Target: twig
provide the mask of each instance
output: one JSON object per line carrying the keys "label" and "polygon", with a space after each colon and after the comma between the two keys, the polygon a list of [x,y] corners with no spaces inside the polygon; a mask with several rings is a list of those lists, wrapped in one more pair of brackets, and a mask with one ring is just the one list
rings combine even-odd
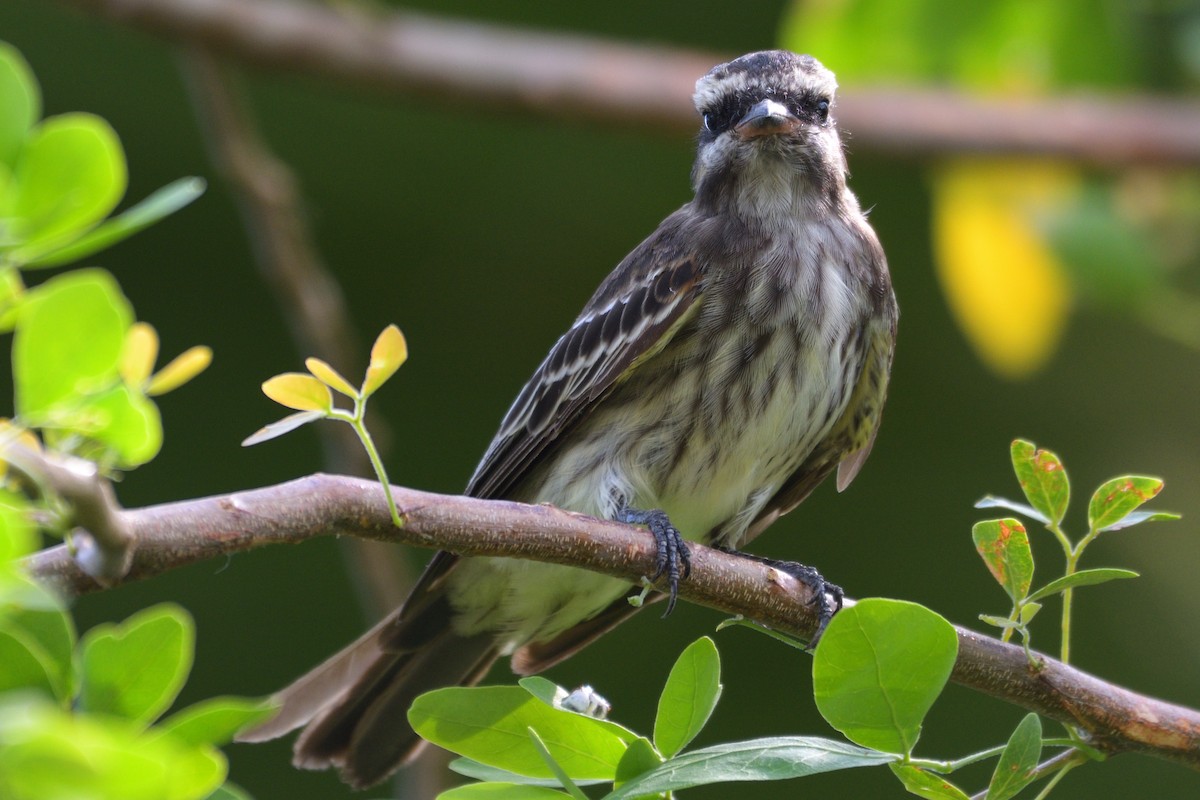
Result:
{"label": "twig", "polygon": [[[418,95],[430,102],[489,107],[620,126],[635,125],[677,133],[695,131],[697,122],[690,98],[696,78],[728,56],[432,18],[412,13],[375,15],[286,0],[59,0],[64,3],[177,42],[196,45],[263,68],[307,74],[387,91]],[[848,87],[839,101],[838,116],[856,151],[923,157],[968,153],[1047,154],[1105,165],[1139,163],[1200,164],[1200,103],[1178,99],[1138,97],[1059,96],[1039,99],[983,98],[949,90],[890,87]]]}
{"label": "twig", "polygon": [[[259,135],[251,113],[236,87],[235,76],[206,51],[192,49],[182,55],[182,66],[211,157],[226,178],[239,205],[245,229],[252,244],[260,274],[277,299],[300,356],[314,355],[349,374],[355,374],[363,360],[338,281],[322,262],[308,230],[297,181],[286,165],[272,154]],[[353,569],[363,604],[375,618],[401,603],[411,582],[411,571],[394,549],[361,540],[351,540],[342,548]],[[317,426],[327,470],[364,476],[372,470],[352,430],[342,425]],[[370,425],[376,437],[386,438],[386,422],[372,417]]]}
{"label": "twig", "polygon": [[[127,580],[144,578],[190,563],[271,544],[302,541],[330,533],[451,550],[465,555],[506,556],[577,566],[635,582],[655,569],[653,538],[636,529],[549,507],[433,494],[394,486],[393,493],[408,522],[404,530],[393,527],[380,487],[366,480],[317,474],[272,487],[127,511],[122,516],[139,543]],[[1041,670],[1031,671],[1023,649],[959,628],[959,656],[951,678],[958,683],[1081,729],[1091,737],[1089,743],[1109,753],[1137,751],[1200,770],[1200,713],[1128,691],[1044,656]],[[740,614],[781,631],[804,637],[812,636],[817,622],[808,588],[767,565],[694,545],[691,576],[680,585],[680,598],[730,614]],[[39,552],[27,560],[31,573],[75,594],[100,588],[81,571],[64,547]]]}
{"label": "twig", "polygon": [[100,475],[96,465],[90,461],[68,456],[48,455],[20,444],[10,442],[3,447],[3,460],[27,477],[44,494],[52,494],[63,501],[70,514],[73,565],[99,588],[110,587],[123,581],[132,563],[137,541],[117,501],[110,482]]}

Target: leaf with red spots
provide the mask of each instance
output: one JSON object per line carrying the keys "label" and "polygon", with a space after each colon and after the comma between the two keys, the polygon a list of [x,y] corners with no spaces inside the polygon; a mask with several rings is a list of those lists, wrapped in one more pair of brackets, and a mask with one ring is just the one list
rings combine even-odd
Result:
{"label": "leaf with red spots", "polygon": [[1070,490],[1067,475],[1060,459],[1051,451],[1036,448],[1033,443],[1018,439],[1011,444],[1011,455],[1014,471],[1025,495],[1031,505],[1057,525],[1063,519],[1068,505]]}
{"label": "leaf with red spots", "polygon": [[1163,481],[1154,477],[1131,476],[1123,476],[1106,482],[1097,489],[1089,502],[1088,513],[1089,524],[1093,530],[1115,525],[1144,503],[1154,498],[1163,489]]}
{"label": "leaf with red spots", "polygon": [[1009,518],[979,522],[973,527],[972,534],[977,550],[985,562],[989,570],[1016,604],[1029,592],[1034,568],[1033,559],[1026,530],[1019,520]]}

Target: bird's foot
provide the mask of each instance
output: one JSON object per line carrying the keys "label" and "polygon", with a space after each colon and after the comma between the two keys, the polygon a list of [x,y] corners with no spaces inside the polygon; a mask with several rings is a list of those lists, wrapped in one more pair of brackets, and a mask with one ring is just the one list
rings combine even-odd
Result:
{"label": "bird's foot", "polygon": [[784,561],[762,557],[719,546],[717,548],[727,553],[752,560],[772,567],[791,576],[810,588],[812,592],[810,603],[816,607],[818,618],[817,628],[808,645],[809,650],[815,648],[833,615],[843,607],[844,592],[841,586],[826,581],[817,569],[794,561]]}
{"label": "bird's foot", "polygon": [[649,580],[655,581],[665,575],[669,587],[667,608],[663,617],[670,615],[676,604],[679,580],[689,577],[691,568],[690,552],[686,542],[678,530],[673,525],[665,512],[661,510],[639,510],[624,506],[619,508],[615,517],[617,521],[628,524],[645,525],[654,538],[656,549],[656,570]]}

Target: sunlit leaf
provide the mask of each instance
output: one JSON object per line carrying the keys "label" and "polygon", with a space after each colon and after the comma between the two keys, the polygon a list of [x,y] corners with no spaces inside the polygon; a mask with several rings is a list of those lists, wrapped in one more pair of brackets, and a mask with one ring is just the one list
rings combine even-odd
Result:
{"label": "sunlit leaf", "polygon": [[79,703],[83,710],[116,715],[144,725],[153,721],[172,703],[191,669],[194,644],[194,626],[186,610],[171,604],[160,604],[138,612],[119,625],[106,624],[95,627],[85,635],[82,642],[82,661],[83,679]]}
{"label": "sunlit leaf", "polygon": [[492,686],[488,687],[452,687],[429,692],[418,697],[408,712],[409,721],[422,737],[444,748],[482,763],[530,776],[548,778],[553,776],[529,739],[528,730],[534,728],[557,762],[573,777],[613,779],[627,744],[596,721],[586,716],[551,708],[518,686]]}
{"label": "sunlit leaf", "polygon": [[1163,481],[1157,478],[1138,476],[1124,476],[1107,481],[1096,490],[1089,503],[1088,512],[1089,525],[1095,530],[1117,523],[1144,503],[1154,498],[1163,489]]}
{"label": "sunlit leaf", "polygon": [[87,269],[72,272],[53,278],[30,291],[21,311],[13,345],[13,364],[17,413],[35,420],[59,403],[76,401],[81,395],[104,387],[116,378],[126,333],[133,320],[132,309],[113,277],[103,270]]}
{"label": "sunlit leaf", "polygon": [[876,766],[894,761],[896,756],[874,750],[861,748],[847,742],[811,737],[789,736],[765,738],[712,746],[683,753],[633,780],[606,796],[604,800],[625,800],[712,783],[781,780],[850,768]]}
{"label": "sunlit leaf", "polygon": [[16,234],[25,242],[11,255],[19,263],[26,262],[79,236],[106,216],[116,205],[124,193],[127,179],[124,154],[116,134],[107,122],[91,114],[71,113],[46,119],[34,128],[18,160],[15,172],[14,197],[11,209]]}
{"label": "sunlit leaf", "polygon": [[949,305],[959,325],[981,359],[998,374],[1014,379],[1027,377],[1043,366],[1054,352],[1063,329],[1070,302],[1070,287],[1056,256],[1038,228],[1038,214],[1067,200],[1081,181],[1078,169],[1060,162],[1007,159],[959,159],[945,163],[933,177],[933,222],[937,272]]}
{"label": "sunlit leaf", "polygon": [[1042,748],[1042,729],[1040,720],[1037,714],[1031,713],[1024,717],[1009,739],[999,759],[988,787],[987,796],[988,800],[1010,800],[1033,780],[1033,771],[1038,765]]}
{"label": "sunlit leaf", "polygon": [[658,751],[668,758],[674,756],[690,743],[707,722],[721,694],[720,673],[720,659],[715,645],[709,637],[702,637],[691,644],[681,654],[673,666],[659,700],[654,726],[654,742]]}
{"label": "sunlit leaf", "polygon": [[522,784],[502,783],[488,783],[486,784],[469,784],[445,791],[437,795],[437,800],[563,800],[570,796],[562,791],[549,788]]}
{"label": "sunlit leaf", "polygon": [[191,744],[210,744],[219,746],[229,743],[239,731],[255,723],[269,718],[276,709],[267,701],[236,697],[216,697],[204,700],[180,711],[161,721],[155,728]]}
{"label": "sunlit leaf", "polygon": [[191,380],[202,372],[211,364],[213,355],[211,348],[201,345],[191,347],[170,362],[152,377],[146,387],[146,393],[150,396],[159,396],[175,389]]}
{"label": "sunlit leaf", "polygon": [[891,753],[908,754],[919,738],[922,721],[948,679],[957,654],[957,636],[952,625],[935,613],[914,603],[870,597],[834,615],[815,652],[813,662],[814,699],[822,716],[836,729],[858,744]]}
{"label": "sunlit leaf", "polygon": [[407,358],[407,345],[403,335],[396,325],[389,325],[381,333],[372,347],[371,358],[362,387],[362,395],[367,396],[372,394],[397,371]]}
{"label": "sunlit leaf", "polygon": [[262,390],[269,398],[286,407],[302,411],[318,410],[329,411],[332,407],[332,396],[328,387],[313,376],[301,373],[286,373],[270,378],[262,384]]}
{"label": "sunlit leaf", "polygon": [[1057,594],[1069,588],[1075,588],[1109,582],[1115,580],[1127,579],[1139,577],[1138,573],[1130,570],[1117,568],[1098,568],[1079,571],[1056,579],[1029,596],[1029,601],[1037,601]]}
{"label": "sunlit leaf", "polygon": [[1054,524],[1060,523],[1066,512],[1070,496],[1069,481],[1064,467],[1057,455],[1047,449],[1037,449],[1033,443],[1018,439],[1011,444],[1010,453],[1015,474],[1029,503]]}
{"label": "sunlit leaf", "polygon": [[23,145],[29,130],[41,115],[41,100],[39,87],[31,69],[18,50],[6,42],[0,42],[0,162],[10,168],[15,166],[17,155]]}
{"label": "sunlit leaf", "polygon": [[153,326],[145,322],[135,322],[127,331],[120,362],[119,373],[125,382],[134,387],[142,387],[151,375],[159,351],[159,338]]}
{"label": "sunlit leaf", "polygon": [[1034,569],[1033,558],[1025,528],[1017,519],[981,521],[973,526],[972,537],[977,550],[993,576],[1015,603],[1024,598],[1030,587]]}
{"label": "sunlit leaf", "polygon": [[357,397],[358,391],[336,370],[326,362],[314,357],[310,357],[305,360],[305,365],[311,374],[331,388],[352,399]]}
{"label": "sunlit leaf", "polygon": [[912,765],[906,764],[892,763],[888,765],[909,793],[929,800],[970,800],[969,796],[956,786],[941,776]]}

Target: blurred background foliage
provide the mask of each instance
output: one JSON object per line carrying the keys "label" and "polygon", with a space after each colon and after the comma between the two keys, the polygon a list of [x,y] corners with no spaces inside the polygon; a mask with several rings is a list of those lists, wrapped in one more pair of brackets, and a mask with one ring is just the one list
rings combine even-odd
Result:
{"label": "blurred background foliage", "polygon": [[[818,565],[853,596],[885,595],[919,601],[962,624],[1006,607],[968,538],[976,499],[989,491],[1015,497],[1008,459],[1009,440],[1024,436],[1061,454],[1079,491],[1124,471],[1160,475],[1168,482],[1158,506],[1184,513],[1184,521],[1112,535],[1093,546],[1090,566],[1127,566],[1144,577],[1085,591],[1077,598],[1075,663],[1119,684],[1194,707],[1200,706],[1196,519],[1200,519],[1200,246],[1200,182],[1194,169],[1099,170],[1051,160],[905,159],[858,150],[850,131],[852,182],[887,250],[903,314],[890,400],[872,461],[846,495],[825,487],[754,546],[754,551]],[[389,423],[386,459],[394,481],[433,491],[459,492],[516,391],[604,274],[669,212],[688,199],[692,143],[684,137],[558,122],[373,94],[325,82],[244,70],[244,85],[265,139],[299,179],[313,238],[344,290],[362,344],[391,321],[405,329],[412,358],[373,404]],[[301,365],[275,300],[260,279],[234,202],[207,158],[174,49],[157,40],[39,0],[0,3],[0,37],[22,50],[42,84],[46,114],[83,109],[104,116],[120,134],[130,162],[128,197],[139,198],[183,174],[207,177],[210,191],[195,205],[99,257],[172,353],[201,340],[215,350],[214,364],[192,386],[161,400],[167,434],[159,458],[118,487],[123,503],[136,506],[262,485],[322,469],[321,451],[310,431],[246,451],[238,443],[276,412],[257,389],[263,378]],[[499,4],[477,0],[406,3],[439,14],[734,54],[781,44],[822,58],[847,89],[890,82],[950,86],[979,93],[1052,95],[1066,91],[1175,93],[1195,98],[1200,81],[1200,7],[1184,0],[954,3],[950,0],[726,3]],[[85,599],[76,605],[81,630],[169,598],[197,616],[196,670],[179,700],[271,692],[358,634],[367,622],[337,542],[247,553]],[[716,635],[725,662],[726,698],[698,745],[775,733],[829,733],[812,707],[807,660],[743,629]],[[653,717],[655,693],[679,650],[719,621],[711,611],[683,606],[667,623],[648,613],[551,673],[560,685],[590,683],[613,702],[615,717],[644,729]],[[929,717],[920,754],[949,757],[1000,742],[1024,713],[952,686]],[[1054,797],[1195,797],[1200,781],[1193,772],[1127,755],[1071,774]],[[259,798],[350,797],[332,775],[293,772],[285,745],[231,747],[232,777]],[[785,789],[838,797],[899,796],[892,777],[865,773],[823,775]],[[1048,537],[1031,532],[1046,579],[1058,553]],[[777,797],[781,786],[738,786],[742,797]],[[1056,638],[1049,613],[1035,629],[1048,650]],[[687,793],[687,797],[727,797],[727,786]],[[414,572],[429,554],[407,552]],[[1078,497],[1066,525],[1083,514]]]}

